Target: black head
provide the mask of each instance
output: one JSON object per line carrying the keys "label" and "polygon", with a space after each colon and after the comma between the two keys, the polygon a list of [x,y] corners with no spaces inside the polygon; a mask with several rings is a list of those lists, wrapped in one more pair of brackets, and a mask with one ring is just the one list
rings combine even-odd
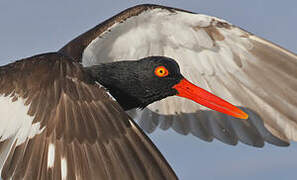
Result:
{"label": "black head", "polygon": [[108,89],[111,94],[125,110],[136,108],[143,108],[155,101],[161,100],[166,97],[175,95],[178,93],[176,89],[172,88],[172,87],[180,82],[182,78],[178,64],[172,59],[167,57],[157,56],[152,56],[141,59],[137,61],[123,61],[110,63],[89,67],[87,69],[96,80],[101,84]]}

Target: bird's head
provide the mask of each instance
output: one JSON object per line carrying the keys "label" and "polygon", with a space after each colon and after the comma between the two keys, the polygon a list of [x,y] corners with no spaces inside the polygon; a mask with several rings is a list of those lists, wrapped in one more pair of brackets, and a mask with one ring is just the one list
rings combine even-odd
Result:
{"label": "bird's head", "polygon": [[176,61],[170,58],[162,56],[151,56],[135,61],[122,61],[109,63],[88,67],[86,69],[94,79],[104,86],[123,108],[125,110],[136,108],[143,108],[152,103],[170,96],[174,96],[175,95],[189,99],[217,111],[242,119],[247,119],[248,115],[236,107],[216,96],[198,87],[186,80],[180,72],[180,69]]}

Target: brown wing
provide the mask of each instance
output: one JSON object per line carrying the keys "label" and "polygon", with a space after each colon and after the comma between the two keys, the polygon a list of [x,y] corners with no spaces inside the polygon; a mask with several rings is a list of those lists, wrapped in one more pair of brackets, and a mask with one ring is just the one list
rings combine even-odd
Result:
{"label": "brown wing", "polygon": [[53,53],[33,57],[0,67],[0,107],[6,108],[5,112],[1,111],[1,125],[0,160],[1,178],[6,179],[69,179],[102,179],[106,180],[125,179],[149,179],[153,180],[160,179],[178,179],[164,158],[152,143],[138,127],[100,85],[87,77],[79,64],[59,54]]}
{"label": "brown wing", "polygon": [[237,27],[224,20],[206,15],[193,13],[167,7],[152,5],[139,5],[126,10],[100,24],[67,44],[59,51],[74,58],[85,66],[89,66],[101,63],[122,60],[133,60],[154,55],[161,55],[171,57],[177,61],[184,76],[199,86],[225,99],[235,105],[247,108],[250,118],[246,121],[236,119],[211,111],[188,100],[177,97],[170,97],[150,105],[140,113],[140,126],[148,132],[153,132],[158,126],[165,130],[171,128],[180,134],[191,134],[204,140],[209,141],[216,138],[225,143],[235,145],[239,141],[252,146],[262,147],[265,141],[280,146],[287,146],[290,140],[297,141],[297,115],[296,106],[297,83],[296,79],[297,55]]}

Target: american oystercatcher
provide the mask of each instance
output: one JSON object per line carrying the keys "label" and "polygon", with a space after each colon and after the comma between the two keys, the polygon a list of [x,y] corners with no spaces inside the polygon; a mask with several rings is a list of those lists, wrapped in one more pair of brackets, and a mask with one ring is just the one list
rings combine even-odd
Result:
{"label": "american oystercatcher", "polygon": [[187,81],[181,74],[177,63],[172,59],[160,56],[154,56],[134,61],[122,61],[91,66],[84,68],[72,59],[60,53],[48,53],[21,60],[0,68],[1,99],[0,100],[3,125],[1,129],[1,176],[5,179],[13,178],[18,179],[73,179],[77,178],[92,179],[176,179],[175,175],[166,161],[152,143],[124,111],[136,108],[143,108],[152,103],[167,97],[176,95],[190,99],[216,110],[245,120],[249,116],[236,107]]}
{"label": "american oystercatcher", "polygon": [[[17,179],[81,179],[176,179],[175,175],[163,157],[133,121],[125,114],[124,110],[138,117],[141,126],[148,132],[154,131],[158,126],[165,130],[172,128],[179,133],[184,134],[190,133],[206,141],[216,138],[228,144],[235,144],[239,141],[251,145],[260,147],[264,145],[264,141],[281,146],[287,146],[290,140],[297,140],[296,127],[296,101],[293,97],[297,90],[296,55],[236,27],[221,19],[157,5],[141,5],[126,10],[104,22],[70,42],[58,52],[34,56],[0,68],[0,98],[2,119],[0,155],[1,175],[4,179],[11,177]],[[207,109],[191,101],[172,96],[174,95],[186,97],[218,111],[244,119],[248,117],[244,112],[188,82],[181,74],[194,83],[239,106],[250,116],[246,121]],[[138,107],[145,110],[133,112]],[[178,66],[174,60],[180,65],[181,73]]]}

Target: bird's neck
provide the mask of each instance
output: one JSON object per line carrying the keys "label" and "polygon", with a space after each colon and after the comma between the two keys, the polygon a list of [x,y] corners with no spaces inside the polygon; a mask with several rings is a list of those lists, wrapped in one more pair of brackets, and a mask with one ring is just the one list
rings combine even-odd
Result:
{"label": "bird's neck", "polygon": [[120,62],[116,62],[114,63],[102,64],[85,68],[85,69],[90,75],[93,78],[99,83],[106,88],[107,91],[114,97],[124,110],[128,110],[136,108],[143,108],[144,104],[135,94],[135,84],[132,78],[136,78],[126,72],[130,72],[129,66],[121,64]]}

